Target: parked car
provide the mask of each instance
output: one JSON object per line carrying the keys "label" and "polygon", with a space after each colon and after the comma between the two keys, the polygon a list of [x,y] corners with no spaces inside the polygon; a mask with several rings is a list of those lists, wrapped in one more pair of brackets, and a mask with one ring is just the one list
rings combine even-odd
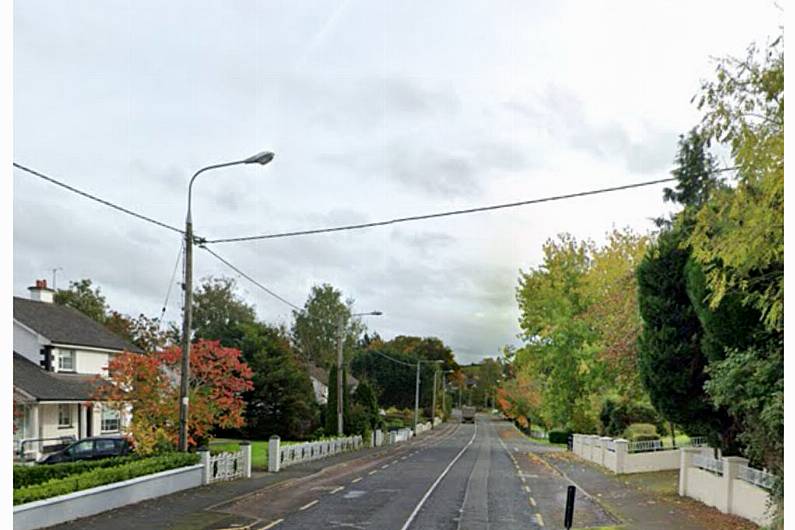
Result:
{"label": "parked car", "polygon": [[79,440],[56,452],[50,454],[39,461],[40,464],[52,464],[64,462],[71,462],[83,460],[94,460],[125,455],[131,453],[131,446],[128,440],[121,436],[103,436],[101,437],[92,437]]}

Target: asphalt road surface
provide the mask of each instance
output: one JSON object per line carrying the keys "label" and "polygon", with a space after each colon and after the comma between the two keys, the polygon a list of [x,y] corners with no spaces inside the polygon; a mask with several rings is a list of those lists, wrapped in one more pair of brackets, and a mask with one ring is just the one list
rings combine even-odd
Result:
{"label": "asphalt road surface", "polygon": [[[511,424],[479,414],[475,424],[447,424],[405,446],[396,446],[375,456],[352,461],[317,475],[297,480],[235,500],[212,510],[243,517],[255,523],[246,526],[251,529],[298,529],[341,528],[390,530],[423,529],[494,529],[563,528],[563,510],[568,480],[535,456],[534,452],[548,449],[530,442],[518,433]],[[583,492],[577,500],[574,525],[581,528],[615,524],[614,520]]]}

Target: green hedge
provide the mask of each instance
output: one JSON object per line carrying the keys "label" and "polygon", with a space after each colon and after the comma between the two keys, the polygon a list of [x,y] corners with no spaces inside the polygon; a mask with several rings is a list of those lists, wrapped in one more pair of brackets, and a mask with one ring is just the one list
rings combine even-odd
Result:
{"label": "green hedge", "polygon": [[98,467],[74,474],[52,479],[25,487],[15,488],[13,492],[13,503],[16,505],[66,494],[95,487],[194,464],[198,463],[200,457],[194,453],[173,453],[159,456],[131,460],[109,467]]}
{"label": "green hedge", "polygon": [[548,442],[555,444],[568,444],[568,438],[571,433],[570,431],[563,431],[553,430],[548,432]]}
{"label": "green hedge", "polygon": [[69,462],[54,464],[44,464],[28,466],[15,466],[13,472],[13,486],[15,489],[45,482],[54,479],[82,473],[92,469],[118,466],[141,458],[136,455],[127,455],[125,456],[108,458],[96,460]]}

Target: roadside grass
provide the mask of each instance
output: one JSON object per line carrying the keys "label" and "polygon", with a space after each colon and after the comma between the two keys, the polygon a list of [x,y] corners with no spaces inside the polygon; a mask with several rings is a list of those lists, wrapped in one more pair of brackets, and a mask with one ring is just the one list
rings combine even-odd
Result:
{"label": "roadside grass", "polygon": [[[267,471],[268,467],[269,441],[265,440],[247,440],[251,443],[252,459],[252,470],[259,471]],[[240,442],[245,441],[241,439],[217,438],[210,441],[209,449],[211,454],[215,455],[224,452],[234,452],[238,451]],[[287,441],[282,440],[280,445],[295,445],[305,442]],[[316,441],[322,441],[323,439],[313,440]]]}
{"label": "roadside grass", "polygon": [[525,434],[528,439],[534,442],[545,445],[556,447],[566,448],[568,444],[552,443],[548,439],[544,438],[538,438],[530,436]]}

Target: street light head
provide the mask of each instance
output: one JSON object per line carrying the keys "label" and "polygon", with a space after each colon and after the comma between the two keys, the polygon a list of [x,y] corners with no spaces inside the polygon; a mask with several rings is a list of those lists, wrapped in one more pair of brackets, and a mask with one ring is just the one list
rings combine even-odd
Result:
{"label": "street light head", "polygon": [[383,313],[380,311],[374,311],[370,313],[370,315],[375,316],[381,316]]}
{"label": "street light head", "polygon": [[244,163],[249,164],[257,164],[264,165],[272,161],[275,155],[271,152],[267,151],[263,151],[252,156],[244,160]]}

